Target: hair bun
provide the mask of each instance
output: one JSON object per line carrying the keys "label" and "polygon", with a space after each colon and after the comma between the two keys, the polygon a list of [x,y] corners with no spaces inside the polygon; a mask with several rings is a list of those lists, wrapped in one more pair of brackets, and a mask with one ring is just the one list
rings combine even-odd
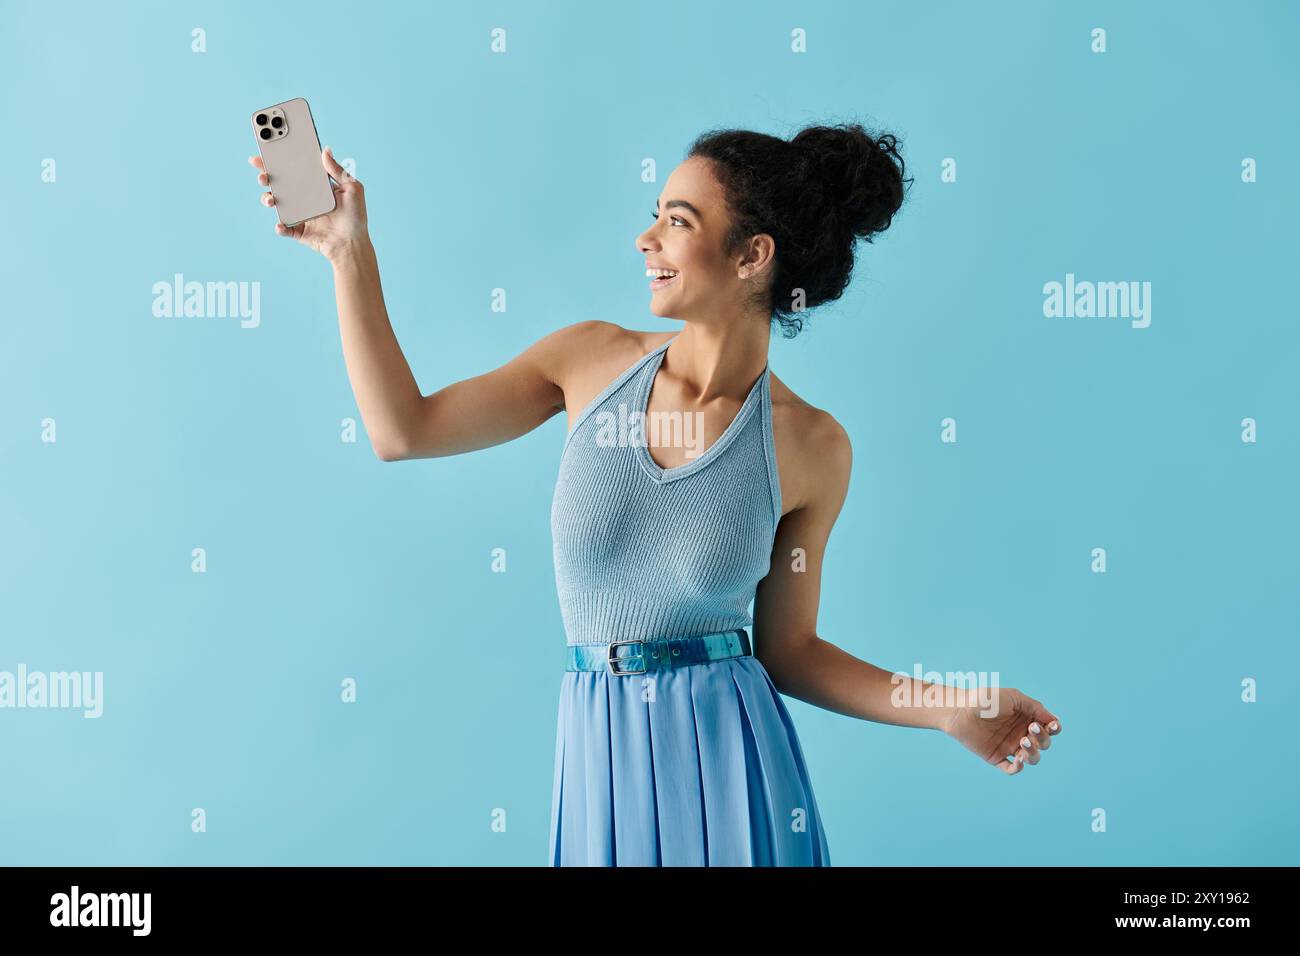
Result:
{"label": "hair bun", "polygon": [[904,178],[905,166],[893,134],[886,133],[875,139],[858,123],[833,126],[812,126],[799,131],[790,141],[799,161],[798,177],[805,185],[809,202],[821,209],[823,215],[854,235],[870,241],[872,236],[887,229],[902,204],[905,184],[912,180]]}
{"label": "hair bun", "polygon": [[868,239],[887,228],[904,201],[903,163],[893,134],[869,134],[857,123],[836,126],[814,125],[788,138],[744,129],[718,129],[704,132],[694,140],[687,155],[707,162],[723,193],[729,222],[722,246],[727,256],[745,255],[752,237],[765,233],[775,241],[775,265],[768,278],[747,291],[756,310],[769,313],[787,338],[799,334],[810,310],[841,298],[854,271],[857,239]]}

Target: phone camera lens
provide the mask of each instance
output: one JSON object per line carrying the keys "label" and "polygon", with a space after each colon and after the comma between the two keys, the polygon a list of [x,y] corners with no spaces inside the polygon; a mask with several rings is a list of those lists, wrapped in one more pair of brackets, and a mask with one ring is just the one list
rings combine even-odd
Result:
{"label": "phone camera lens", "polygon": [[264,140],[268,140],[273,137],[272,131],[268,128],[263,127],[260,131],[260,137]]}
{"label": "phone camera lens", "polygon": [[256,117],[256,122],[258,126],[265,126],[268,120],[266,114],[258,114]]}
{"label": "phone camera lens", "polygon": [[283,124],[283,120],[280,116],[272,117],[271,122],[272,127],[279,129]]}

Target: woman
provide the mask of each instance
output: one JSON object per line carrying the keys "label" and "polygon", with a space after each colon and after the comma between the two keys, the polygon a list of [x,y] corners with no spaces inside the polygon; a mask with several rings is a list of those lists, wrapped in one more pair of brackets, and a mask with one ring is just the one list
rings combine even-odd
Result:
{"label": "woman", "polygon": [[[848,488],[851,452],[847,434],[831,415],[804,402],[769,371],[768,348],[774,323],[789,337],[801,330],[803,311],[840,297],[852,272],[855,241],[886,229],[904,200],[904,166],[893,135],[874,137],[857,124],[803,129],[789,141],[749,131],[702,134],[666,182],[650,227],[635,240],[648,270],[652,313],[684,323],[676,333],[634,331],[594,319],[557,330],[495,370],[422,396],[386,315],[375,252],[368,239],[364,190],[324,148],[321,162],[336,183],[336,211],[280,232],[313,247],[331,261],[347,370],[373,447],[383,461],[452,455],[511,441],[564,410],[569,422],[552,509],[556,575],[568,646],[558,714],[549,862],[554,865],[830,865],[827,842],[798,739],[779,692],[861,719],[943,731],[1009,775],[1037,762],[1061,725],[1038,701],[1010,687],[978,701],[974,690],[936,701],[917,683],[850,656],[815,633],[823,552]],[[274,205],[274,185],[262,171],[263,203]]]}

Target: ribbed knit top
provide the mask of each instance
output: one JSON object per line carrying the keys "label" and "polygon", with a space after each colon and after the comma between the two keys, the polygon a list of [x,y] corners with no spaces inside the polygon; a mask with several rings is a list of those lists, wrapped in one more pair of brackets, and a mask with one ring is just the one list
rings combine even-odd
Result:
{"label": "ribbed knit top", "polygon": [[553,551],[559,600],[568,644],[592,644],[618,640],[683,637],[752,626],[749,610],[758,582],[767,574],[782,505],[772,432],[770,369],[766,364],[733,421],[712,445],[677,467],[665,469],[655,463],[645,441],[653,423],[635,424],[646,412],[651,386],[673,337],[645,355],[603,389],[580,414],[565,440],[552,506]]}

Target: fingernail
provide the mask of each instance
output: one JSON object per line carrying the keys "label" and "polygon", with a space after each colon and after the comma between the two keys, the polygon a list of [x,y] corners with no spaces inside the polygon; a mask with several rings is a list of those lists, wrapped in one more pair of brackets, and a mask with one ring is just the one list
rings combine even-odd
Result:
{"label": "fingernail", "polygon": [[1049,724],[1049,728],[1053,731],[1059,730],[1059,724],[1057,721],[1053,721]]}
{"label": "fingernail", "polygon": [[1024,761],[1023,755],[1017,755],[1016,760],[1018,764],[1023,765]]}
{"label": "fingernail", "polygon": [[1021,745],[1027,750],[1031,748],[1031,743],[1028,737],[1022,737],[1021,741]]}
{"label": "fingernail", "polygon": [[1036,722],[1034,722],[1029,725],[1029,729],[1031,733],[1037,734],[1041,732],[1041,726]]}

